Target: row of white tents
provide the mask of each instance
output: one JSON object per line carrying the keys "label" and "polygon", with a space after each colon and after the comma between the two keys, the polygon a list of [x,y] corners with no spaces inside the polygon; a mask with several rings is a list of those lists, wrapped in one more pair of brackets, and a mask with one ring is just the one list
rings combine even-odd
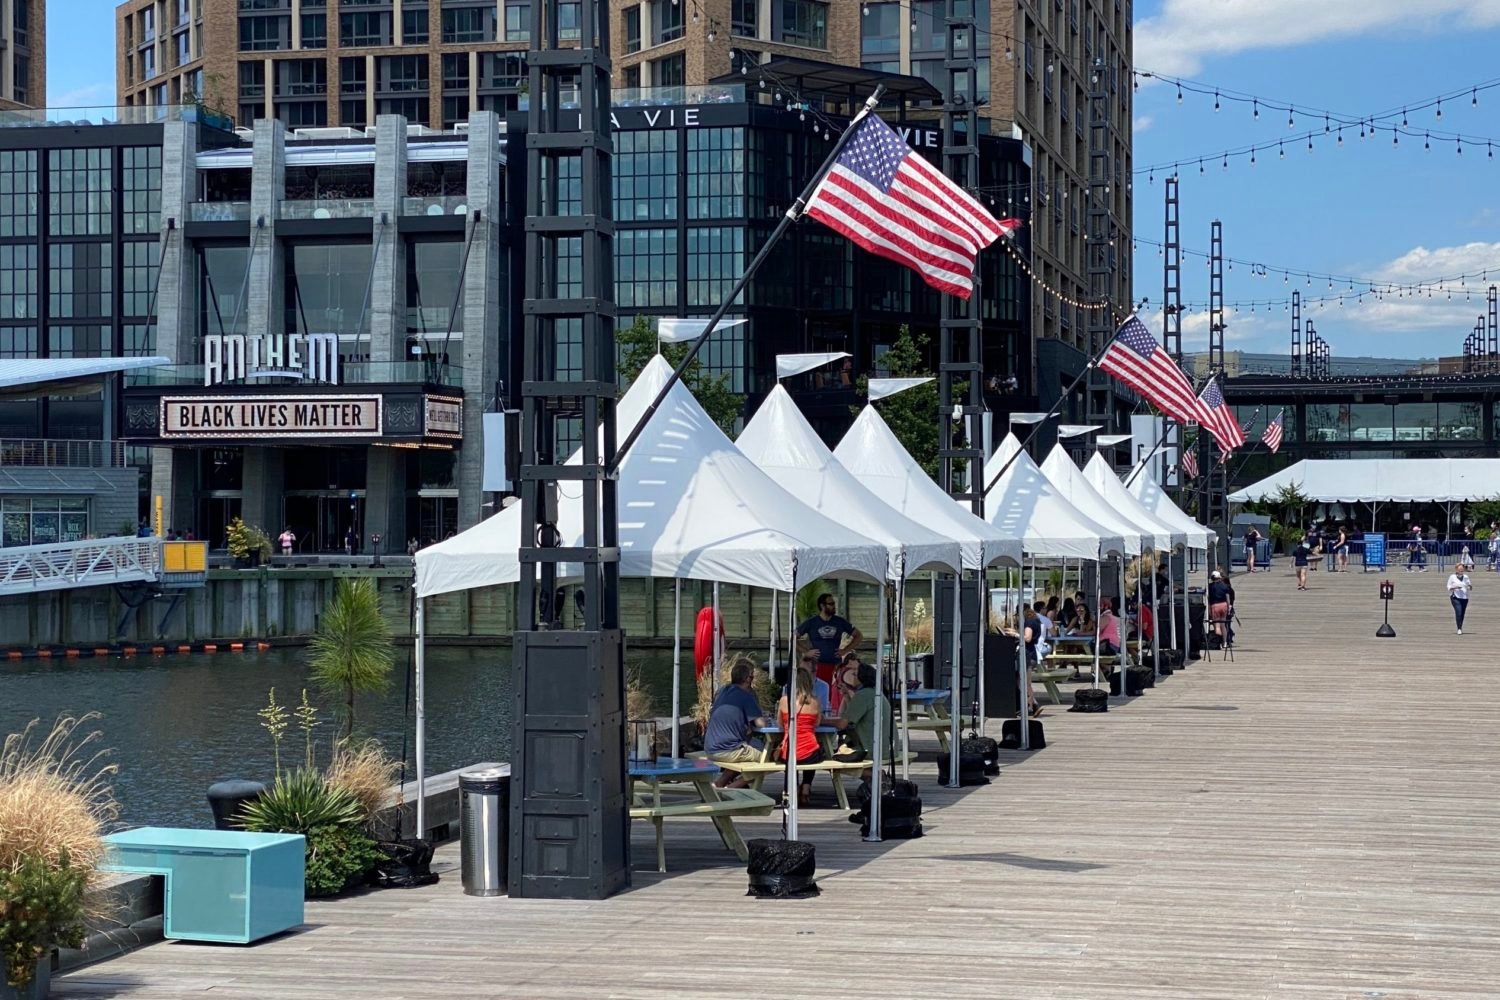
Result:
{"label": "row of white tents", "polygon": [[[895,585],[897,662],[904,662],[904,618],[899,604],[905,583],[916,573],[952,574],[956,609],[964,571],[986,596],[985,570],[1043,560],[1099,561],[1119,556],[1121,597],[1124,589],[1124,560],[1148,551],[1207,550],[1211,534],[1182,513],[1147,475],[1134,473],[1123,483],[1099,454],[1081,471],[1059,446],[1039,468],[1011,435],[986,464],[986,484],[1004,467],[1005,472],[985,496],[985,518],[979,518],[944,492],[911,457],[873,407],[866,406],[836,449],[831,452],[778,384],[734,443],[712,421],[684,385],[676,382],[621,464],[617,478],[621,577],[688,579],[762,587],[786,595],[789,660],[797,589],[821,579],[840,578]],[[416,553],[417,640],[417,773],[424,780],[422,601],[434,595],[518,581],[520,576],[521,508],[515,504],[456,536]],[[634,428],[670,378],[671,368],[659,355],[646,366],[617,405],[617,425],[622,438]],[[581,545],[582,503],[581,496],[559,498],[560,546]],[[876,648],[886,648],[885,600],[881,601]],[[673,712],[679,708],[680,654],[674,657]],[[794,795],[787,830],[795,838]],[[955,663],[961,623],[953,629]],[[955,738],[961,708],[954,697]],[[563,566],[560,578],[578,573]]]}

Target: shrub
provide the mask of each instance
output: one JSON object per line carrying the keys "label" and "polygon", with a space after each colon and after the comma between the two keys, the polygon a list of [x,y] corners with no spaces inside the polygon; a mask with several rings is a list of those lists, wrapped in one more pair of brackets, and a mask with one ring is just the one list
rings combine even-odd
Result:
{"label": "shrub", "polygon": [[364,816],[359,801],[348,788],[331,786],[315,769],[301,768],[281,775],[264,794],[242,807],[241,818],[246,830],[254,832],[274,832],[306,834],[317,826],[358,824]]}
{"label": "shrub", "polygon": [[333,598],[325,609],[316,634],[310,644],[309,663],[315,678],[327,691],[344,696],[345,738],[352,736],[354,724],[354,701],[356,692],[377,692],[385,689],[392,666],[394,649],[388,624],[381,615],[379,596],[373,581],[366,579],[340,579]]}
{"label": "shrub", "polygon": [[357,745],[341,747],[336,750],[325,777],[326,785],[348,792],[356,801],[366,822],[371,821],[384,804],[386,794],[401,767],[401,762],[392,759],[377,741],[371,740]]}
{"label": "shrub", "polygon": [[230,555],[237,560],[248,560],[252,553],[259,553],[262,559],[268,559],[272,553],[272,546],[269,536],[259,527],[247,524],[239,517],[235,517],[226,528],[227,547]]}
{"label": "shrub", "polygon": [[361,829],[346,825],[331,824],[318,826],[306,832],[305,892],[308,897],[319,897],[336,895],[362,882],[381,857],[374,840]]}

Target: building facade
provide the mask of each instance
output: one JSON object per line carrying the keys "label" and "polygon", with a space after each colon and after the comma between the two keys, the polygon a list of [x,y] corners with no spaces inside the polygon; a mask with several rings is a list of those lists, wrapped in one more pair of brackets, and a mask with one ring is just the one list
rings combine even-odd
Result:
{"label": "building facade", "polygon": [[46,0],[0,0],[0,110],[46,107]]}
{"label": "building facade", "polygon": [[[992,134],[1016,136],[1030,149],[1032,177],[1028,188],[996,191],[999,210],[1029,222],[1033,268],[1041,280],[1073,301],[1092,301],[1087,243],[1091,186],[1106,203],[1110,295],[1119,313],[1128,313],[1131,296],[1129,237],[1131,230],[1133,12],[1129,0],[1019,0],[1015,3],[971,0],[982,37],[978,89],[988,95],[987,117]],[[946,89],[946,0],[847,0],[610,0],[617,86],[625,88],[708,84],[738,72],[746,54],[752,68],[778,58],[809,59],[924,78],[940,91]],[[1085,311],[1048,296],[1034,296],[1030,327],[1037,338],[1056,338],[1087,352],[1089,321]],[[933,101],[926,114],[936,119],[940,102]],[[1098,144],[1090,121],[1099,114]]]}
{"label": "building facade", "polygon": [[395,114],[440,132],[467,120],[472,111],[513,111],[523,88],[532,9],[531,0],[186,0],[128,0],[116,9],[117,89],[122,106],[165,106],[198,100],[235,117],[238,126],[251,129],[257,120],[273,118],[292,129],[322,127],[372,128],[378,116]]}

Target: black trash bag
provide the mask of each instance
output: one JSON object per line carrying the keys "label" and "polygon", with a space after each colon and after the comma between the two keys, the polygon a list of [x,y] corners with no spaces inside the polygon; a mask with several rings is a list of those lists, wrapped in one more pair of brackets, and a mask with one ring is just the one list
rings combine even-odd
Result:
{"label": "black trash bag", "polygon": [[1074,704],[1068,711],[1084,713],[1103,713],[1108,711],[1108,694],[1102,689],[1085,688],[1074,691]]}
{"label": "black trash bag", "polygon": [[1175,671],[1176,667],[1164,654],[1158,662],[1158,667],[1159,675],[1164,678],[1172,675]]}
{"label": "black trash bag", "polygon": [[436,884],[440,877],[430,870],[435,848],[427,839],[404,838],[396,841],[381,841],[376,844],[381,856],[366,880],[372,888],[411,888]]}
{"label": "black trash bag", "polygon": [[747,895],[759,898],[806,898],[820,895],[820,889],[815,880],[816,862],[814,845],[808,842],[765,839],[753,839],[747,843],[749,859],[747,869],[749,884]]}
{"label": "black trash bag", "polygon": [[984,773],[988,776],[998,776],[1000,772],[998,757],[999,744],[992,738],[973,735],[960,740],[960,749],[962,754],[977,754],[982,758],[984,765]]}
{"label": "black trash bag", "polygon": [[[1001,749],[1012,750],[1017,750],[1021,748],[1020,735],[1020,720],[1011,719],[1002,722],[1002,738],[1000,743]],[[1035,718],[1026,720],[1028,725],[1028,732],[1029,750],[1040,750],[1046,747],[1043,721]]]}
{"label": "black trash bag", "polygon": [[[976,753],[970,753],[960,747],[958,783],[959,787],[988,784],[989,780],[985,775],[985,765],[983,757]],[[950,781],[950,753],[941,753],[937,757],[939,784],[952,788]]]}
{"label": "black trash bag", "polygon": [[[921,821],[922,803],[917,784],[907,780],[889,778],[882,782],[881,811],[881,839],[913,839],[924,835]],[[859,821],[862,837],[870,834],[869,812],[871,797],[870,783],[865,779],[856,791],[855,800],[859,811],[853,815]]]}
{"label": "black trash bag", "polygon": [[1154,687],[1154,675],[1150,667],[1140,666],[1133,666],[1126,669],[1126,695],[1133,697],[1143,695],[1146,688]]}

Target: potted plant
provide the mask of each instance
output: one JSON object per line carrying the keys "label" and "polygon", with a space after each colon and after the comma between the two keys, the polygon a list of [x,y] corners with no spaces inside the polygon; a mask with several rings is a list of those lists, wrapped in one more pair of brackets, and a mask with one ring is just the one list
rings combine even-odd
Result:
{"label": "potted plant", "polygon": [[268,560],[273,552],[270,538],[262,529],[246,523],[239,517],[235,517],[226,528],[227,547],[230,555],[242,566],[251,567],[260,565],[263,560]]}
{"label": "potted plant", "polygon": [[115,767],[102,764],[103,753],[92,748],[97,732],[78,737],[78,729],[98,716],[86,714],[80,718],[62,717],[38,743],[36,720],[19,733],[8,735],[0,749],[0,998],[45,998],[49,988],[51,952],[54,946],[80,947],[88,929],[88,891],[96,879],[96,866],[105,853],[102,829],[118,815],[109,784]]}

